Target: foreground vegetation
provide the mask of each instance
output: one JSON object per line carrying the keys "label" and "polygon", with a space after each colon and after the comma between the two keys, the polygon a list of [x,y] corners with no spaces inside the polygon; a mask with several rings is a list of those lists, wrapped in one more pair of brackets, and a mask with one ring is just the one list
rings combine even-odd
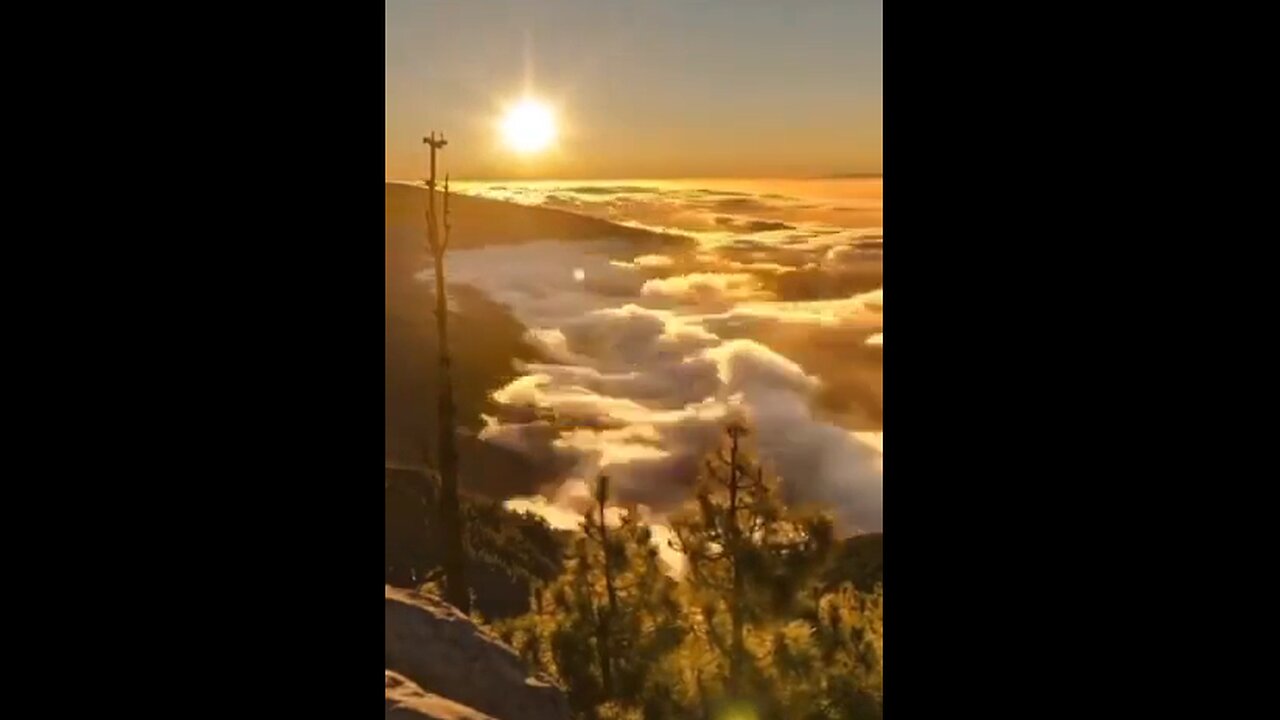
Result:
{"label": "foreground vegetation", "polygon": [[[837,541],[824,515],[796,512],[779,502],[776,481],[750,459],[740,429],[730,428],[724,449],[709,459],[695,503],[669,520],[672,537],[667,543],[687,560],[678,574],[664,563],[649,528],[630,515],[615,523],[604,523],[609,497],[608,478],[599,479],[595,508],[578,534],[555,533],[536,517],[509,512],[494,502],[464,497],[472,597],[478,615],[532,665],[562,681],[577,715],[588,720],[671,718],[880,718],[882,705],[883,595],[880,585],[882,558],[880,534]],[[440,578],[431,482],[402,476],[387,482],[387,581],[398,586],[430,585]]]}

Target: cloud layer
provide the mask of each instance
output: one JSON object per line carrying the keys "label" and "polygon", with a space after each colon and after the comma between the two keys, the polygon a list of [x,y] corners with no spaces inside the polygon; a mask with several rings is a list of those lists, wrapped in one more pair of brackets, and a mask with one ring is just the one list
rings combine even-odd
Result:
{"label": "cloud layer", "polygon": [[878,212],[845,200],[839,202],[788,195],[638,184],[625,186],[488,186],[469,190],[497,198],[569,209],[629,224],[681,230],[697,241],[685,250],[655,256],[620,241],[544,242],[452,252],[449,265],[450,281],[474,286],[508,307],[526,325],[543,361],[518,366],[519,377],[493,394],[500,411],[487,419],[481,438],[519,451],[561,478],[540,497],[512,499],[511,506],[544,514],[553,524],[572,525],[590,503],[589,484],[603,471],[611,476],[619,505],[636,508],[654,523],[689,499],[701,458],[718,444],[725,419],[738,414],[750,421],[760,456],[781,478],[789,501],[820,503],[833,511],[845,531],[874,531],[882,528],[880,393],[883,293],[880,287],[883,237],[879,227],[831,224],[831,216]]}

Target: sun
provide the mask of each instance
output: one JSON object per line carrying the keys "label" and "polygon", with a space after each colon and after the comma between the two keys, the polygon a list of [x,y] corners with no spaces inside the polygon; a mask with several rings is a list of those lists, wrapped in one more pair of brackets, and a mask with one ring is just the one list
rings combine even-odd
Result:
{"label": "sun", "polygon": [[503,118],[501,124],[501,133],[508,147],[517,152],[524,154],[536,153],[547,148],[555,138],[556,132],[554,116],[551,110],[545,103],[532,99],[524,99],[509,109]]}

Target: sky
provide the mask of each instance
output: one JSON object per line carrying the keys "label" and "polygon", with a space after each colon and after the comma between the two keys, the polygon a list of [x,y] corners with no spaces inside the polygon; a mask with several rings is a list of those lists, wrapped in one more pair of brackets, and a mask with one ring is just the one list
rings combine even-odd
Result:
{"label": "sky", "polygon": [[[386,0],[386,179],[421,179],[428,165],[421,137],[436,129],[449,139],[440,165],[458,179],[547,178],[632,178],[815,177],[882,171],[882,19],[881,0],[464,0]],[[545,152],[519,156],[503,145],[497,126],[505,108],[523,96],[534,96],[554,108],[558,138]]]}

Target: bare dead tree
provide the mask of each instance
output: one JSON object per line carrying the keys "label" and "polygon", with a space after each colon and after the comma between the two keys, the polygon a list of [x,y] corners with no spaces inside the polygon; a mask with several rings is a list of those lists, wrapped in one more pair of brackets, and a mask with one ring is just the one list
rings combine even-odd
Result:
{"label": "bare dead tree", "polygon": [[443,135],[437,138],[434,131],[422,141],[430,146],[430,175],[428,180],[427,225],[428,244],[434,260],[438,341],[438,448],[440,487],[440,514],[444,548],[445,600],[466,614],[470,613],[470,594],[466,579],[466,561],[458,493],[458,459],[456,445],[456,428],[448,337],[448,308],[445,284],[445,258],[450,236],[448,176],[445,181],[444,196],[443,238],[438,226],[435,208],[436,180],[436,153],[448,144]]}

